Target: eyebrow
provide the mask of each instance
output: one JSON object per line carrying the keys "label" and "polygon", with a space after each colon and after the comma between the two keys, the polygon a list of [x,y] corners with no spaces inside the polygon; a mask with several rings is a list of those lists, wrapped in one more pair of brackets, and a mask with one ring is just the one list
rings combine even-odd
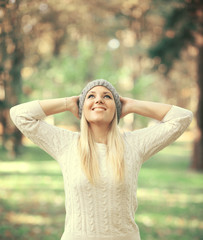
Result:
{"label": "eyebrow", "polygon": [[[110,92],[103,92],[103,94],[107,94],[108,93],[112,95],[112,93]],[[97,93],[95,91],[91,91],[88,93]]]}

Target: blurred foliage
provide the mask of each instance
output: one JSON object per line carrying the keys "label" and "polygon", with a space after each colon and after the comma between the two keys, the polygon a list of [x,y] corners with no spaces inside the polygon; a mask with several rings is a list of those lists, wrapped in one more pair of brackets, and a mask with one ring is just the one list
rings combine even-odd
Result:
{"label": "blurred foliage", "polygon": [[[172,10],[182,1],[170,1],[114,0],[105,1],[63,0],[58,1],[54,0],[39,1],[23,0],[15,0],[11,1],[2,1],[0,8],[0,26],[1,32],[0,41],[5,43],[0,48],[4,55],[0,54],[3,72],[0,79],[0,101],[6,102],[5,116],[8,123],[6,126],[1,120],[0,129],[11,129],[9,134],[12,135],[13,131],[8,112],[10,106],[26,101],[42,98],[54,98],[80,94],[81,90],[88,81],[98,78],[105,78],[114,84],[122,96],[134,97],[144,100],[161,101],[192,109],[196,107],[195,87],[197,50],[196,46],[189,46],[180,53],[180,60],[176,61],[172,70],[169,75],[165,76],[166,67],[158,56],[152,59],[148,56],[148,50],[163,37],[166,16],[172,19]],[[141,127],[146,126],[148,120],[136,117],[125,121],[125,119],[121,121],[121,126],[127,128]],[[10,61],[16,49],[21,50],[23,59],[14,62]],[[18,70],[19,76],[17,81],[21,83],[16,85],[16,79],[10,78],[12,69]],[[60,114],[55,117],[58,124],[64,124],[67,118]],[[73,117],[69,115],[67,125],[79,124]],[[8,141],[4,144],[8,150],[15,144]],[[17,94],[11,94],[14,87],[22,90]],[[8,79],[12,79],[11,84],[8,84]],[[170,37],[167,41],[174,41]],[[168,54],[172,54],[172,49]],[[5,86],[10,89],[5,90]]]}
{"label": "blurred foliage", "polygon": [[[162,35],[161,39],[150,49],[149,54],[152,58],[153,57],[159,56],[161,61],[166,67],[166,71],[170,70],[172,67],[175,59],[181,59],[181,52],[190,45],[196,45],[196,42],[194,32],[198,32],[200,29],[200,24],[198,20],[198,14],[196,14],[198,7],[201,7],[201,3],[197,0],[186,1],[184,0],[174,1],[174,0],[170,3],[171,7],[169,11],[165,11],[159,7],[160,12],[155,14],[161,14],[165,19],[165,23],[163,28]],[[161,0],[154,0],[155,5],[159,5]]]}
{"label": "blurred foliage", "polygon": [[[175,60],[180,60],[184,49],[189,49],[193,55],[197,54],[198,57],[196,61],[197,61],[196,72],[197,74],[195,78],[196,80],[198,91],[196,102],[196,121],[197,119],[196,135],[194,139],[194,148],[192,158],[192,163],[191,167],[196,170],[203,171],[203,101],[203,71],[202,67],[203,63],[203,5],[202,1],[198,0],[181,0],[177,1],[171,1],[170,7],[168,11],[164,11],[165,14],[165,21],[161,35],[159,41],[151,47],[149,51],[149,55],[154,58],[158,59],[157,63],[154,67],[155,69],[162,66],[163,74],[169,77],[177,61]],[[185,82],[185,78],[183,78],[180,85],[180,79],[175,81],[174,87],[178,90],[179,86],[183,87],[182,83]],[[154,4],[158,5],[161,1],[154,0]],[[188,91],[184,88],[185,95]],[[168,81],[171,81],[170,76]],[[188,71],[191,70],[189,66]],[[190,80],[193,85],[195,84]],[[163,11],[160,11],[162,15]]]}
{"label": "blurred foliage", "polygon": [[[43,96],[41,91],[48,89],[55,94],[57,94],[57,88],[61,94],[66,93],[66,85],[74,83],[73,89],[77,94],[87,81],[97,78],[106,78],[114,83],[125,81],[130,82],[132,89],[136,79],[142,75],[146,75],[145,80],[157,61],[151,61],[147,56],[147,50],[161,35],[161,29],[164,23],[165,16],[157,18],[158,13],[168,11],[168,15],[174,7],[174,1],[169,3],[164,1],[123,1],[119,0],[115,1],[89,1],[84,3],[84,0],[70,1],[66,1],[62,0],[58,2],[48,0],[43,2],[39,1],[10,1],[6,7],[11,9],[17,2],[19,6],[18,15],[20,19],[21,27],[19,34],[24,46],[24,66],[21,71],[23,82],[23,98],[19,101],[23,101],[25,96],[32,100],[36,96]],[[122,68],[129,69],[126,76],[120,75]],[[152,89],[158,94],[165,94],[165,92],[161,93],[156,88]],[[117,41],[118,47],[116,43],[110,44],[111,39]],[[129,91],[130,87],[125,89],[121,88],[124,92]],[[64,85],[65,91],[61,91],[61,85]],[[136,90],[144,93],[144,88]],[[158,73],[162,73],[162,69],[158,69]],[[160,76],[155,76],[161,80]],[[171,90],[170,95],[174,94]]]}
{"label": "blurred foliage", "polygon": [[[73,56],[62,54],[59,56],[51,58],[49,61],[41,63],[37,70],[29,77],[25,79],[24,87],[26,92],[28,93],[28,97],[30,98],[30,94],[34,97],[44,98],[58,96],[60,97],[76,95],[80,94],[81,90],[85,85],[88,79],[104,78],[107,79],[113,83],[116,84],[121,71],[124,77],[124,71],[123,73],[122,68],[118,68],[110,51],[106,51],[101,55],[95,59],[95,48],[93,43],[85,40],[78,41],[78,48],[77,52]],[[30,71],[29,67],[28,69],[24,69],[26,76],[26,71]],[[38,79],[41,81],[34,81]]]}

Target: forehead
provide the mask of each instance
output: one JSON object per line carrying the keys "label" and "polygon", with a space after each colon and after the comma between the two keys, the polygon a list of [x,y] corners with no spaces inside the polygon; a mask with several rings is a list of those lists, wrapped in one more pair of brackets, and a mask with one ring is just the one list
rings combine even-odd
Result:
{"label": "forehead", "polygon": [[107,93],[105,92],[111,93],[111,91],[107,88],[103,86],[95,86],[97,87],[92,87],[94,88],[90,89],[88,93],[90,92],[101,93],[105,93],[103,92]]}

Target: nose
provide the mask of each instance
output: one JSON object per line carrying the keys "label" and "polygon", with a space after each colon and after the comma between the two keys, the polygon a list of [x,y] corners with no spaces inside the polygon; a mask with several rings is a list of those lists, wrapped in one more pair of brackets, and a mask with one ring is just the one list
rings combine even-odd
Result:
{"label": "nose", "polygon": [[100,104],[103,103],[103,99],[99,96],[97,96],[95,100],[95,102]]}

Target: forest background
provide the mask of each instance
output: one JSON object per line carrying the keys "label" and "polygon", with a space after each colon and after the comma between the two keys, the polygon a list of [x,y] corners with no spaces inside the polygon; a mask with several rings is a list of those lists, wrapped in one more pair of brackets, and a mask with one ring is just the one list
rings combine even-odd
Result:
{"label": "forest background", "polygon": [[[139,99],[169,103],[192,110],[195,118],[184,136],[192,148],[190,159],[190,168],[200,172],[203,168],[203,74],[203,7],[200,0],[87,0],[45,0],[41,1],[21,0],[0,0],[0,145],[10,159],[16,159],[24,150],[23,145],[29,144],[11,122],[9,114],[10,107],[19,103],[39,99],[53,98],[78,95],[87,82],[94,79],[103,78],[109,80],[118,90],[121,95]],[[79,121],[73,117],[70,113],[66,112],[46,119],[51,123],[73,130],[79,130]],[[152,120],[130,114],[119,123],[121,128],[131,130],[147,126]]]}
{"label": "forest background", "polygon": [[[78,95],[87,82],[94,79],[103,78],[108,80],[115,85],[121,95],[144,100],[159,101],[173,104],[190,109],[199,115],[197,128],[194,123],[191,127],[196,128],[194,143],[194,153],[192,159],[192,167],[196,169],[203,169],[202,150],[202,102],[202,72],[201,68],[202,56],[202,3],[196,0],[159,1],[161,0],[129,1],[114,0],[110,1],[91,1],[85,2],[81,0],[72,1],[62,0],[58,2],[54,1],[28,1],[10,0],[1,2],[0,14],[1,28],[0,37],[1,51],[0,56],[1,60],[0,75],[0,129],[2,146],[15,156],[18,152],[22,143],[22,136],[12,125],[9,115],[9,108],[18,103],[35,99],[42,99]],[[121,127],[131,129],[142,127],[148,120],[135,116],[130,115],[121,122]],[[79,122],[71,116],[58,115],[54,120],[56,124],[72,126],[78,130]]]}
{"label": "forest background", "polygon": [[[198,122],[190,126],[196,129],[194,143],[194,148],[191,167],[198,170],[203,168],[202,139],[203,124],[202,103],[202,72],[201,68],[202,56],[202,5],[200,0],[181,0],[173,1],[147,0],[143,1],[135,0],[90,1],[86,2],[79,0],[43,1],[30,1],[9,0],[0,2],[0,57],[1,61],[0,72],[0,122],[1,144],[8,152],[14,156],[19,153],[22,142],[22,136],[11,123],[9,113],[10,107],[18,103],[31,100],[78,95],[88,81],[99,78],[107,79],[115,85],[121,95],[146,100],[165,102],[187,108],[198,114]],[[148,120],[135,116],[130,115],[121,122],[121,127],[132,130],[146,125]],[[56,116],[54,120],[56,124],[73,126],[74,129],[78,129],[80,123],[69,114]]]}

